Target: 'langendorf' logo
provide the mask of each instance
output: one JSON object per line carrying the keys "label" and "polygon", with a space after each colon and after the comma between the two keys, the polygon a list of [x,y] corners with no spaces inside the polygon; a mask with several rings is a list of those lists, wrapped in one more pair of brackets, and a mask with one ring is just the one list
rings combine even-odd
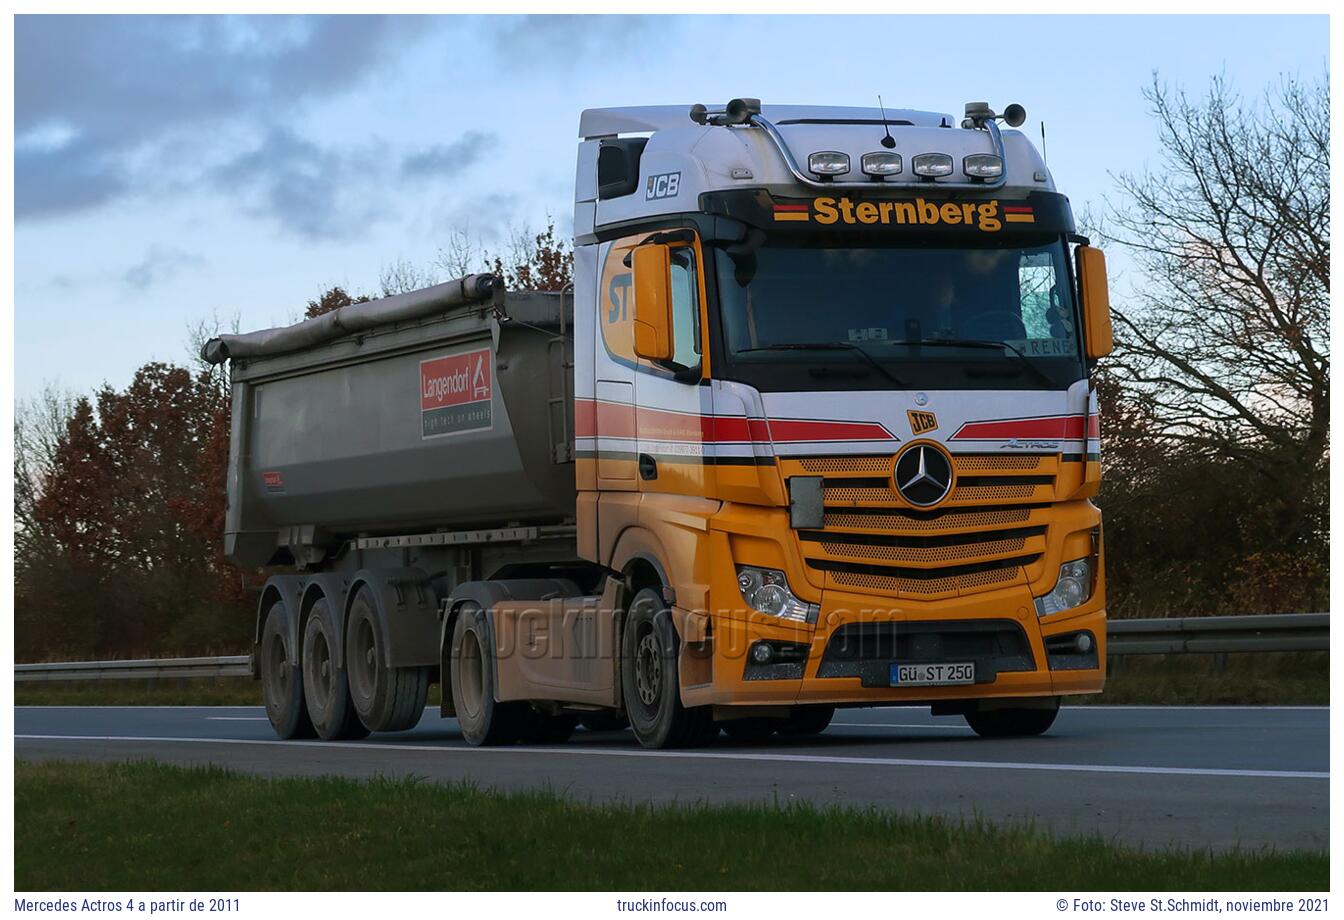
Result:
{"label": "'langendorf' logo", "polygon": [[422,438],[436,437],[492,427],[491,398],[492,394],[491,351],[486,348],[420,361],[420,391]]}

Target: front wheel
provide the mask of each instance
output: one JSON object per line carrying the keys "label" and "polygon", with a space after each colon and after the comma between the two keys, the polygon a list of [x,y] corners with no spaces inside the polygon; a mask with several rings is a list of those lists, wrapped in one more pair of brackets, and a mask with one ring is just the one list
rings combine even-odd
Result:
{"label": "front wheel", "polygon": [[648,748],[691,747],[706,744],[718,735],[718,728],[708,707],[686,708],[681,703],[678,673],[679,641],[660,591],[646,587],[637,593],[631,602],[622,633],[622,692],[630,725],[641,745]]}
{"label": "front wheel", "polygon": [[1059,699],[1055,697],[1046,708],[1006,708],[966,712],[965,717],[970,727],[981,737],[1024,737],[1041,735],[1052,726],[1059,712]]}

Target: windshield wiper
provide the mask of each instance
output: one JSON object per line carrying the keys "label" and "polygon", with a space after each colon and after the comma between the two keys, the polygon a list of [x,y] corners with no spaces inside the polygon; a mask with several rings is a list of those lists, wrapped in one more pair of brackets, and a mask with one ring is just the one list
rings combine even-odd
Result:
{"label": "windshield wiper", "polygon": [[946,338],[923,338],[915,340],[892,341],[887,344],[918,347],[931,345],[937,346],[979,348],[986,349],[1006,349],[1017,359],[1019,364],[1029,370],[1040,380],[1052,388],[1056,386],[1055,381],[1051,378],[1025,355],[1019,348],[1007,342],[978,339]]}
{"label": "windshield wiper", "polygon": [[904,389],[908,385],[879,361],[867,350],[853,342],[836,341],[824,343],[778,343],[754,347],[738,351],[739,354],[767,351],[792,351],[829,350],[851,350],[858,354],[870,365],[889,380],[894,386]]}

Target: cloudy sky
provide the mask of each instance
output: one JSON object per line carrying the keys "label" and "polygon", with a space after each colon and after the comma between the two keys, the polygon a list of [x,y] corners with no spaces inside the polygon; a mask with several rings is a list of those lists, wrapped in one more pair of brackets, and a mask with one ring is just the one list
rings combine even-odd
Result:
{"label": "cloudy sky", "polygon": [[1154,74],[1198,92],[1218,72],[1252,97],[1282,74],[1320,75],[1328,58],[1327,18],[1315,17],[525,17],[18,17],[15,30],[16,391],[24,399],[50,381],[75,390],[124,385],[146,360],[187,361],[188,327],[215,316],[248,329],[289,321],[331,283],[375,294],[381,269],[398,259],[427,268],[454,231],[498,248],[512,227],[540,227],[548,214],[568,233],[578,112],[590,106],[708,102],[749,94],[771,102],[871,105],[880,92],[888,105],[958,112],[966,100],[1025,104],[1033,138],[1046,122],[1050,168],[1078,209],[1101,206],[1113,173],[1155,163],[1156,135],[1139,92]]}

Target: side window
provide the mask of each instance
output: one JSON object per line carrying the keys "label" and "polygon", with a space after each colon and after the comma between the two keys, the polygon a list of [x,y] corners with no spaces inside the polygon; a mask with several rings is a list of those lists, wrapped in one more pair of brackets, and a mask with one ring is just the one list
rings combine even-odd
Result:
{"label": "side window", "polygon": [[1028,339],[1045,339],[1052,338],[1050,318],[1051,294],[1056,282],[1052,261],[1048,253],[1022,253],[1018,272],[1021,315]]}
{"label": "side window", "polygon": [[673,308],[674,362],[692,368],[699,362],[701,341],[700,318],[694,251],[688,247],[678,247],[671,252],[671,285]]}

